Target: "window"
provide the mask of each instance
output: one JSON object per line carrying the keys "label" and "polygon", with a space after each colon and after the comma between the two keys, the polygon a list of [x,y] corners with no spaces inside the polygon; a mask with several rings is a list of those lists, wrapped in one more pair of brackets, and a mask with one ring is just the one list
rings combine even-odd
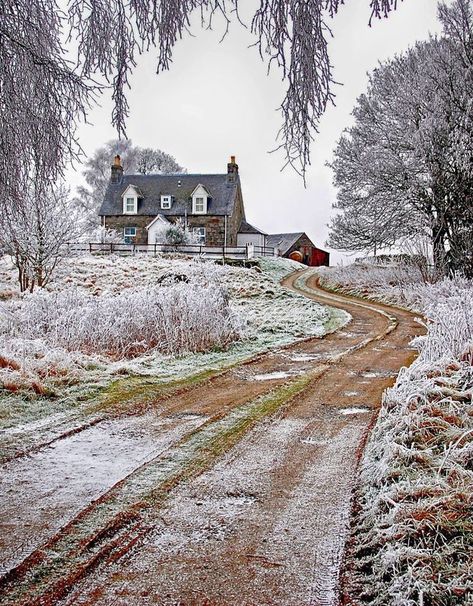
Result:
{"label": "window", "polygon": [[125,244],[129,244],[133,243],[136,236],[137,228],[135,227],[125,227],[124,230],[124,240]]}
{"label": "window", "polygon": [[197,197],[195,198],[195,202],[194,211],[197,213],[203,213],[204,211],[204,198],[202,197]]}
{"label": "window", "polygon": [[206,240],[206,231],[205,227],[195,227],[194,229],[193,227],[193,232],[197,239],[197,243],[201,245],[204,245]]}
{"label": "window", "polygon": [[161,209],[170,209],[172,200],[171,195],[161,195]]}
{"label": "window", "polygon": [[125,200],[125,213],[130,213],[132,214],[137,212],[135,204],[135,198],[133,197],[127,197]]}

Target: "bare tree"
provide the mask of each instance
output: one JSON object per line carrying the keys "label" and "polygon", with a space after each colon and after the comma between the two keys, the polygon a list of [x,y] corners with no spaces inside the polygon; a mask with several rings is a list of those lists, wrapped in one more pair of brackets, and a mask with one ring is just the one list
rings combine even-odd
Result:
{"label": "bare tree", "polygon": [[116,139],[108,142],[94,152],[93,156],[86,161],[83,173],[86,185],[78,188],[75,200],[82,212],[84,220],[89,228],[95,229],[98,223],[98,210],[103,199],[110,177],[110,168],[111,160],[117,153],[121,157],[125,173],[139,173],[143,174],[156,173],[168,174],[173,173],[186,173],[185,169],[178,164],[174,157],[158,149],[141,148],[133,145],[131,139]]}
{"label": "bare tree", "polygon": [[21,203],[12,207],[1,219],[0,245],[4,253],[9,254],[12,258],[18,271],[18,279],[21,292],[28,291],[32,292],[36,286],[43,287],[48,284],[57,266],[65,255],[68,242],[72,242],[80,235],[81,225],[76,207],[70,202],[69,192],[63,185],[56,188],[39,189],[34,183],[30,183],[27,191],[22,194]]}
{"label": "bare tree", "polygon": [[[125,135],[128,105],[125,93],[138,56],[153,46],[158,48],[157,72],[169,69],[175,43],[189,32],[192,12],[200,13],[202,27],[211,28],[216,14],[221,15],[228,28],[231,18],[238,15],[237,0],[182,0],[149,2],[145,0],[71,0],[65,15],[54,0],[4,0],[0,4],[0,102],[0,200],[18,203],[33,170],[43,186],[60,176],[66,164],[80,154],[76,133],[78,121],[85,118],[90,105],[105,88],[111,86],[113,102],[112,121],[120,135]],[[281,105],[283,120],[279,141],[289,163],[304,174],[310,160],[309,147],[319,119],[332,97],[332,76],[326,41],[331,34],[327,22],[343,4],[343,0],[262,0],[250,25],[262,57],[271,65],[275,62],[288,84],[287,94]],[[382,18],[396,7],[397,0],[363,0],[372,8],[372,16]]]}
{"label": "bare tree", "polygon": [[[405,54],[379,66],[371,76],[367,93],[359,98],[354,111],[355,125],[344,134],[335,151],[334,170],[335,184],[338,188],[337,205],[342,214],[332,222],[331,242],[344,248],[349,233],[359,230],[360,223],[372,239],[382,237],[381,244],[388,246],[407,237],[419,237],[429,232],[437,270],[447,267],[451,270],[460,269],[468,275],[473,275],[473,200],[473,105],[470,100],[473,87],[473,13],[471,0],[455,0],[451,6],[441,5],[440,15],[445,27],[445,36],[417,45]],[[360,244],[354,237],[350,246],[355,248]],[[369,214],[379,220],[369,222]]]}

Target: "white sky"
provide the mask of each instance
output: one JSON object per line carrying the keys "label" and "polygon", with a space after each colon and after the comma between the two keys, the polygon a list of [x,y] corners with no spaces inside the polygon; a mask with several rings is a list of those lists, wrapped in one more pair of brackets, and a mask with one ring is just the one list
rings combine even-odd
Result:
{"label": "white sky", "polygon": [[[247,48],[255,39],[236,22],[232,24],[229,35],[218,45],[224,26],[217,23],[213,32],[194,29],[195,38],[187,37],[176,45],[171,72],[155,75],[155,51],[139,58],[129,95],[130,111],[127,133],[136,145],[161,149],[171,154],[190,172],[214,173],[225,172],[229,155],[236,155],[240,169],[247,219],[268,233],[306,231],[317,245],[324,247],[328,224],[336,194],[331,184],[331,170],[325,166],[341,133],[351,122],[351,111],[358,95],[366,89],[367,74],[378,62],[404,50],[418,40],[427,38],[429,32],[439,31],[435,0],[405,0],[388,20],[376,22],[369,29],[369,0],[352,0],[342,7],[332,24],[333,38],[330,48],[335,80],[344,84],[336,88],[336,107],[330,107],[322,121],[320,131],[312,148],[312,165],[308,173],[306,190],[300,177],[288,168],[282,173],[283,153],[267,154],[275,145],[275,137],[280,125],[280,116],[276,110],[283,98],[285,87],[275,69],[267,78],[265,65],[261,62],[256,48]],[[80,142],[87,155],[117,135],[110,124],[111,103],[104,96],[101,106],[89,114],[90,125],[83,125],[78,133]],[[241,5],[251,13],[259,3],[241,0]],[[81,181],[79,173],[69,175],[74,187]],[[335,263],[344,256],[332,251],[331,263]]]}

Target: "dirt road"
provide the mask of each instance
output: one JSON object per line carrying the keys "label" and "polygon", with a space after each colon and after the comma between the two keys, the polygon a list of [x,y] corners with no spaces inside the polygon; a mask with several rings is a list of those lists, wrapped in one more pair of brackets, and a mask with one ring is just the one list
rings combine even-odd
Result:
{"label": "dirt road", "polygon": [[392,383],[399,368],[410,363],[415,355],[408,343],[420,328],[410,313],[324,293],[309,274],[290,276],[284,283],[323,303],[348,310],[354,320],[341,331],[271,352],[171,397],[159,400],[146,412],[106,421],[60,440],[27,457],[11,461],[2,468],[1,537],[0,604],[25,604],[214,605],[337,605],[339,567],[349,522],[350,501],[358,458],[368,429],[376,415],[384,388]]}

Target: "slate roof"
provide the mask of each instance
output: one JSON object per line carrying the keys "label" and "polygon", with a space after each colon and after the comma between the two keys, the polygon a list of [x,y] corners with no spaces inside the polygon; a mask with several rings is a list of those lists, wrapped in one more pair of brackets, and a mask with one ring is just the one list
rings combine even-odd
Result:
{"label": "slate roof", "polygon": [[266,243],[266,247],[276,248],[279,250],[281,255],[284,255],[296,242],[300,237],[304,235],[304,232],[296,232],[298,233],[293,233],[271,234],[267,236]]}
{"label": "slate roof", "polygon": [[[232,215],[239,183],[238,176],[233,183],[228,181],[228,174],[181,174],[163,175],[159,174],[147,175],[133,175],[125,174],[119,184],[109,182],[99,213],[100,216],[114,216],[123,214],[123,208],[122,195],[129,185],[133,185],[140,190],[143,196],[138,202],[138,210],[137,215],[144,215],[155,216],[159,213],[165,216],[184,215],[191,212],[191,194],[200,183],[209,191],[210,196],[207,209],[207,215]],[[170,209],[160,209],[160,195],[173,195],[173,201]],[[179,180],[181,184],[179,188],[178,184]]]}
{"label": "slate roof", "polygon": [[267,235],[266,233],[250,224],[244,219],[243,219],[241,223],[239,228],[238,233],[253,234],[258,234]]}

